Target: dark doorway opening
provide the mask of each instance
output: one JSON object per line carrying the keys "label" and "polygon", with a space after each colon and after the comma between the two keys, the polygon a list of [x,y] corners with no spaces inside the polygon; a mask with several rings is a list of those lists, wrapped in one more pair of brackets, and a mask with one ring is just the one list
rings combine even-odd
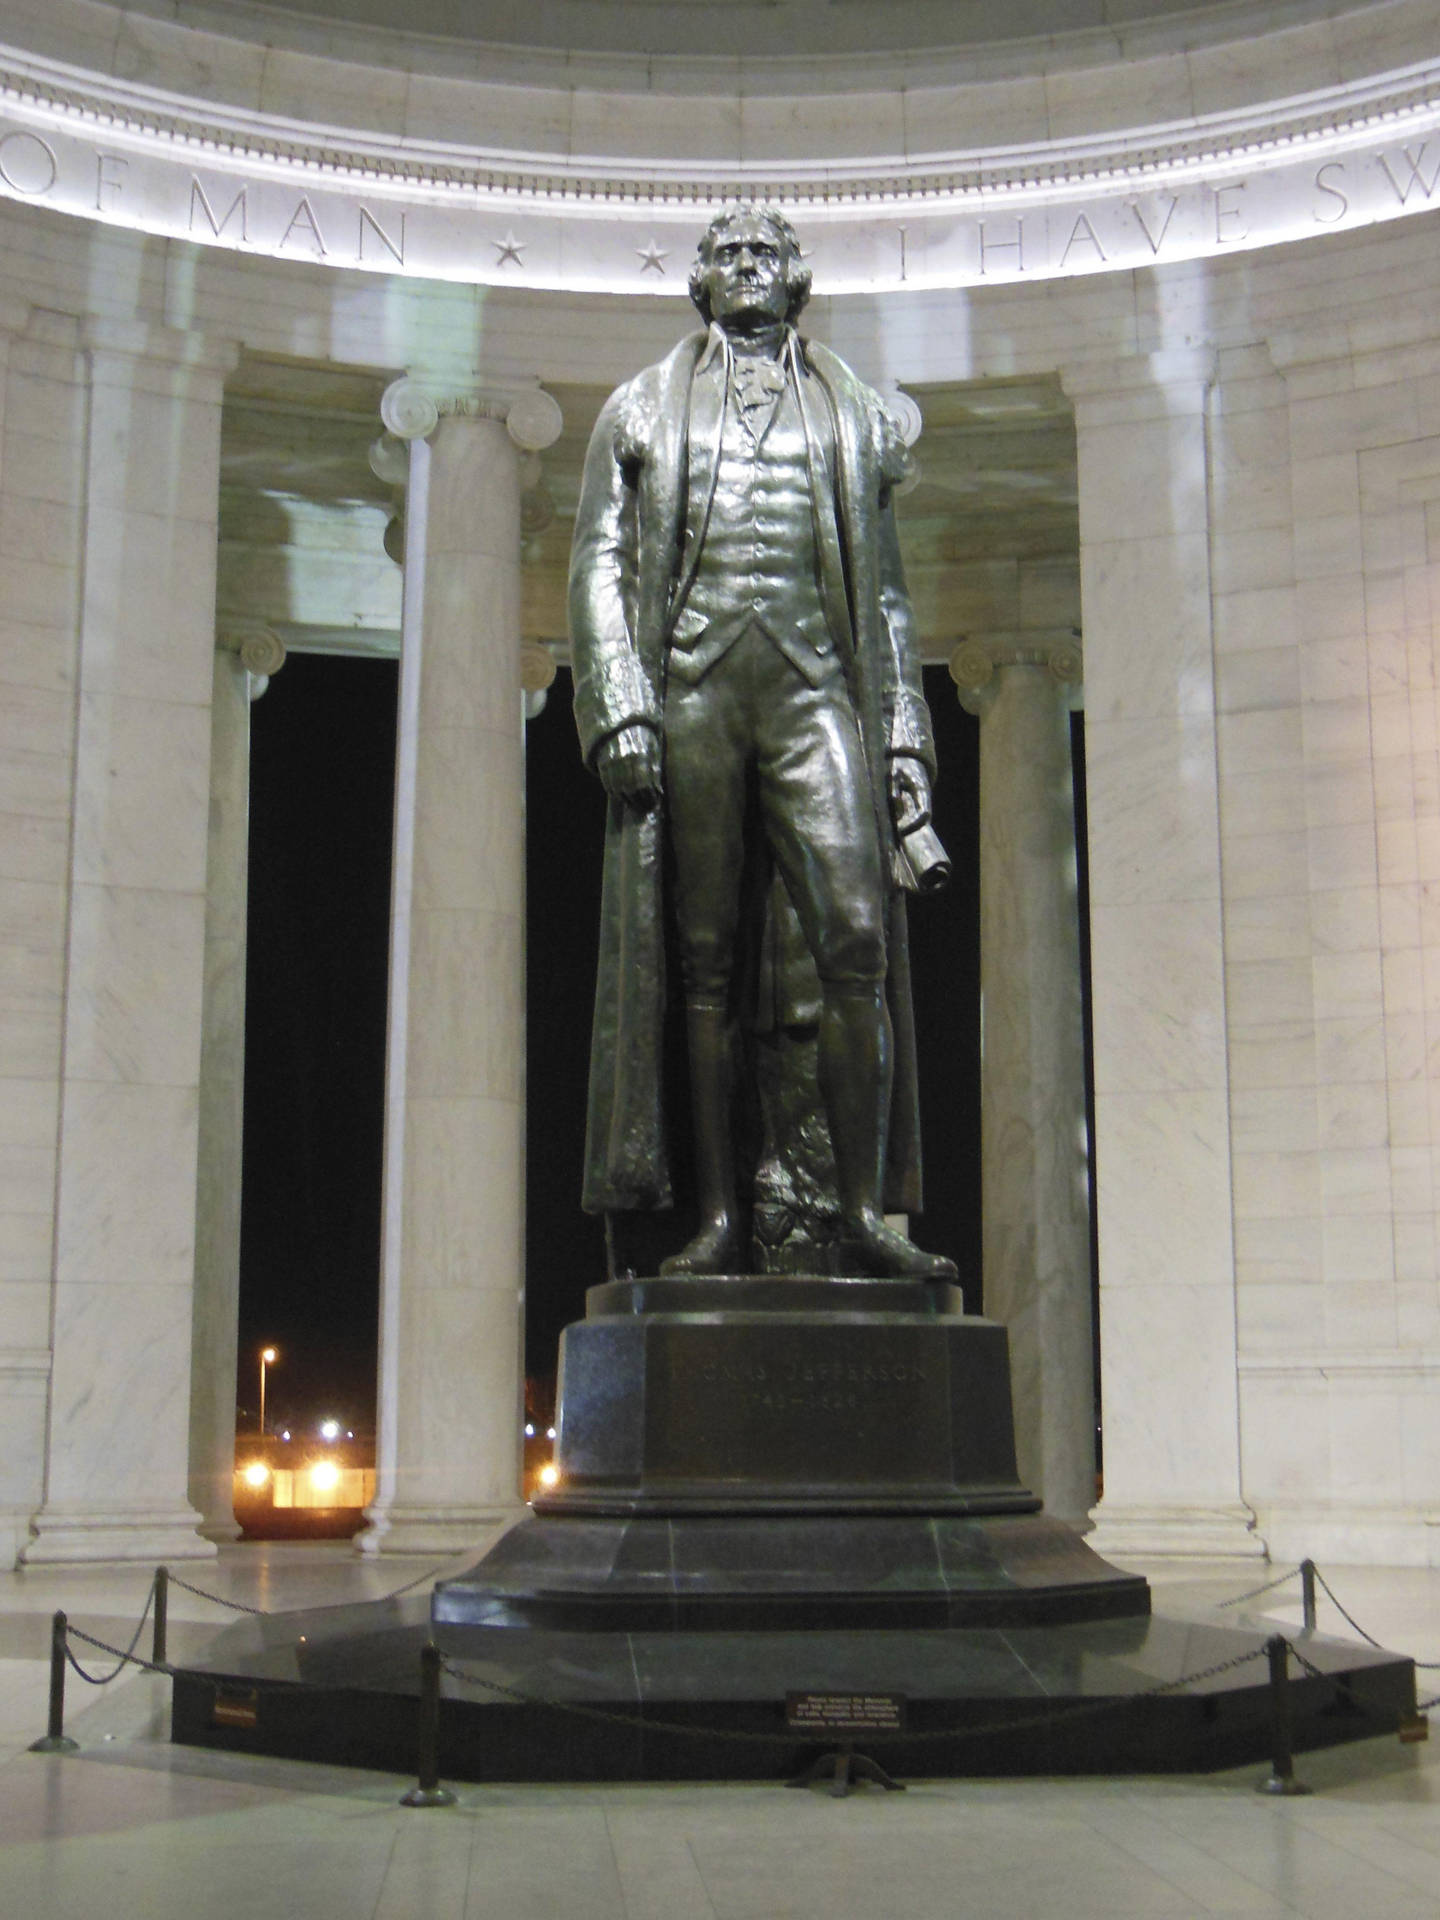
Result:
{"label": "dark doorway opening", "polygon": [[373,1433],[378,1313],[384,1066],[397,681],[394,661],[293,653],[252,710],[245,1092],[238,1403],[243,1413],[256,1411],[259,1352],[269,1344],[278,1352],[267,1378],[266,1427],[311,1425],[330,1414],[355,1433]]}

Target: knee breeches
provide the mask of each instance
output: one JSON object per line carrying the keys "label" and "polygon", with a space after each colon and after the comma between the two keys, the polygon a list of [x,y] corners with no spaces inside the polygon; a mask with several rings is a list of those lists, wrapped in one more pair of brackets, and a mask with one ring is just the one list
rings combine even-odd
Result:
{"label": "knee breeches", "polygon": [[865,987],[884,978],[885,968],[883,869],[870,778],[839,661],[819,687],[810,685],[762,632],[752,627],[695,687],[671,682],[665,708],[665,788],[675,867],[675,897],[686,993],[691,999],[719,999],[728,992],[736,950],[747,823],[758,819],[793,904],[822,983],[828,988]]}

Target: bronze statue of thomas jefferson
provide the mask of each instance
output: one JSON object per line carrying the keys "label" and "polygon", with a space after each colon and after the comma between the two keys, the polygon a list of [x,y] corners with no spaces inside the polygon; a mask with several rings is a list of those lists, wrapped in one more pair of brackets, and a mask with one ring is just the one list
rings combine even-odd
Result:
{"label": "bronze statue of thomas jefferson", "polygon": [[834,355],[793,330],[811,287],[792,227],[774,210],[742,207],[718,215],[702,238],[689,289],[706,327],[619,389],[602,410],[588,450],[572,555],[569,596],[577,720],[584,754],[609,796],[600,963],[592,1050],[584,1206],[595,1213],[669,1205],[670,1185],[660,1099],[666,896],[674,917],[685,999],[700,1231],[661,1271],[701,1275],[750,1272],[749,1171],[737,1169],[736,1079],[740,1037],[762,1027],[810,1033],[811,1111],[782,1085],[777,1107],[811,1158],[820,1133],[833,1214],[829,1270],[881,1277],[954,1278],[953,1263],[923,1252],[882,1217],[919,1206],[918,1137],[902,888],[918,884],[910,848],[927,824],[934,756],[890,502],[908,461],[898,428],[876,395]]}

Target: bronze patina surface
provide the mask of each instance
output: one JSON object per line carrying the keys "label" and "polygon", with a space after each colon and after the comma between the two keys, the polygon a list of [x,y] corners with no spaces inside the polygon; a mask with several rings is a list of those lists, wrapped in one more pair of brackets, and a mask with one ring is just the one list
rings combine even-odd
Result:
{"label": "bronze patina surface", "polygon": [[700,1228],[661,1271],[684,1275],[800,1271],[946,1281],[956,1270],[884,1223],[885,1211],[917,1211],[922,1201],[904,896],[944,878],[945,856],[928,827],[934,759],[891,503],[909,458],[897,425],[876,394],[834,355],[794,329],[811,284],[791,225],[773,210],[742,207],[718,216],[701,240],[690,292],[706,326],[619,389],[600,413],[587,458],[571,563],[570,616],[581,749],[605,788],[608,810],[600,961],[592,1048],[584,1205],[595,1213],[667,1206],[672,1196],[661,1092],[667,913],[673,916],[685,1006]]}

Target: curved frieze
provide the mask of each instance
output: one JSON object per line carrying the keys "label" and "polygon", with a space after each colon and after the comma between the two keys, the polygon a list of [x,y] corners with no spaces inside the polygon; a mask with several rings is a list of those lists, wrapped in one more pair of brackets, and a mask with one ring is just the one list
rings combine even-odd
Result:
{"label": "curved frieze", "polygon": [[1275,105],[1170,126],[1034,146],[827,165],[644,162],[513,154],[329,129],[198,103],[0,52],[0,196],[155,234],[261,255],[490,285],[683,295],[698,223],[718,204],[739,198],[777,201],[801,217],[818,288],[826,293],[966,286],[1120,270],[1237,251],[1427,211],[1440,191],[1440,62]]}

